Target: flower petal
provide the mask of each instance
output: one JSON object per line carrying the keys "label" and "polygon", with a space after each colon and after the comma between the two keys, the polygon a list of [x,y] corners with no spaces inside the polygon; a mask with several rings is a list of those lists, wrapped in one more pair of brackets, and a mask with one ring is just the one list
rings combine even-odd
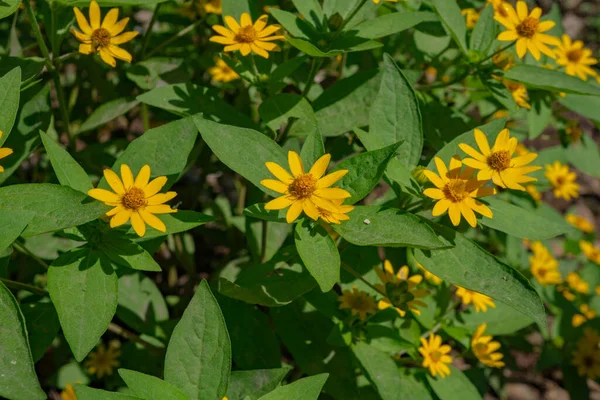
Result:
{"label": "flower petal", "polygon": [[474,137],[479,148],[483,156],[486,157],[490,155],[491,149],[490,149],[488,140],[484,132],[476,128],[475,127],[474,133]]}
{"label": "flower petal", "polygon": [[74,11],[75,15],[78,25],[82,32],[88,35],[91,35],[93,31],[92,30],[87,20],[79,8],[75,7],[74,6]]}
{"label": "flower petal", "polygon": [[318,180],[317,184],[316,185],[317,188],[326,188],[331,186],[337,182],[348,173],[348,170],[338,170],[327,175]]}
{"label": "flower petal", "polygon": [[144,165],[140,170],[136,178],[135,179],[134,185],[141,188],[145,187],[148,183],[151,175],[151,169],[149,165]]}
{"label": "flower petal", "polygon": [[119,10],[118,8],[112,8],[106,15],[102,23],[101,27],[108,30],[110,33],[110,30],[115,27],[114,26],[118,20]]}
{"label": "flower petal", "polygon": [[284,168],[277,164],[273,162],[266,162],[265,165],[270,172],[278,179],[284,183],[288,185],[292,183],[294,179],[290,173],[284,169]]}
{"label": "flower petal", "polygon": [[287,192],[288,190],[288,185],[287,185],[280,181],[272,179],[268,179],[260,181],[260,184],[272,190],[282,194]]}
{"label": "flower petal", "polygon": [[107,190],[95,188],[88,191],[88,196],[100,201],[107,203],[115,204],[120,202],[120,197],[116,194]]}
{"label": "flower petal", "polygon": [[322,156],[314,163],[309,172],[315,179],[319,180],[323,176],[326,171],[331,159],[331,155],[330,154],[326,154]]}
{"label": "flower petal", "polygon": [[146,223],[153,228],[161,232],[166,232],[166,227],[164,223],[157,217],[148,211],[147,209],[145,210],[141,209],[143,210],[139,210],[139,214],[145,223]]}
{"label": "flower petal", "polygon": [[95,30],[100,28],[101,17],[101,13],[100,8],[98,4],[95,0],[92,0],[90,5],[89,12],[90,23],[92,30]]}
{"label": "flower petal", "polygon": [[294,151],[288,151],[288,161],[292,175],[296,178],[301,175],[305,173],[302,161],[299,155]]}
{"label": "flower petal", "polygon": [[303,209],[303,202],[301,201],[296,201],[291,204],[291,205],[288,210],[286,216],[286,220],[288,223],[292,223],[298,218],[301,213]]}
{"label": "flower petal", "polygon": [[124,188],[127,190],[133,186],[134,180],[132,172],[128,165],[124,164],[123,163],[120,167],[121,176]]}
{"label": "flower petal", "polygon": [[146,226],[139,212],[133,212],[131,215],[131,224],[134,230],[138,236],[142,237],[145,235],[146,231]]}
{"label": "flower petal", "polygon": [[162,177],[158,177],[151,181],[148,185],[143,188],[143,190],[147,198],[151,197],[158,193],[164,186],[167,182],[168,180],[166,176],[160,176]]}
{"label": "flower petal", "polygon": [[275,199],[270,201],[265,205],[265,209],[268,210],[278,210],[283,209],[288,207],[293,203],[293,199],[289,196],[285,195],[286,196],[281,196]]}
{"label": "flower petal", "polygon": [[[129,31],[114,37],[111,40],[111,44],[117,45],[125,43],[130,41],[139,35],[139,32],[135,31]],[[131,59],[131,56],[129,56],[129,59]],[[117,57],[120,58],[122,57]]]}
{"label": "flower petal", "polygon": [[113,228],[120,226],[126,223],[130,218],[132,214],[132,210],[122,209],[122,211],[120,211],[110,219],[110,227]]}
{"label": "flower petal", "polygon": [[120,195],[124,194],[125,193],[125,189],[121,180],[115,172],[109,169],[105,169],[104,172],[104,176],[107,182],[114,192]]}
{"label": "flower petal", "polygon": [[120,34],[126,27],[130,19],[131,18],[125,18],[118,22],[110,29],[109,30],[110,34],[114,37]]}

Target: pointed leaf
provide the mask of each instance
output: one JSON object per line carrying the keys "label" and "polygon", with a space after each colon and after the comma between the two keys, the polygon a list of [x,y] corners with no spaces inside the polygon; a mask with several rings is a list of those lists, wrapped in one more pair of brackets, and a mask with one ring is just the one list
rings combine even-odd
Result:
{"label": "pointed leaf", "polygon": [[78,135],[84,132],[92,130],[102,126],[122,115],[124,115],[138,105],[141,101],[130,98],[119,98],[114,100],[106,102],[94,110],[94,112],[82,123],[77,132]]}
{"label": "pointed leaf", "polygon": [[[16,67],[0,78],[0,129],[3,133],[2,137],[0,137],[0,146],[4,143],[8,137],[12,129],[15,122],[19,106],[20,96],[21,74],[21,67]],[[2,12],[2,3],[0,3],[0,16]],[[20,2],[14,1],[16,5]]]}
{"label": "pointed leaf", "polygon": [[295,231],[295,240],[296,248],[304,264],[308,270],[315,279],[323,292],[328,292],[339,281],[340,273],[340,256],[337,247],[335,243],[327,231],[319,224],[306,219],[301,223],[297,223]]}
{"label": "pointed leaf", "polygon": [[291,369],[288,367],[285,368],[252,370],[248,371],[232,371],[228,391],[226,397],[230,400],[240,400],[250,396],[250,400],[255,400],[277,388],[283,379]]}
{"label": "pointed leaf", "polygon": [[567,75],[563,72],[549,69],[532,65],[518,64],[504,73],[504,78],[514,81],[522,83],[530,87],[556,92],[574,93],[579,94],[600,96],[600,86],[595,85],[584,81],[576,77]]}
{"label": "pointed leaf", "polygon": [[466,41],[467,31],[465,19],[457,2],[453,0],[450,1],[446,0],[432,0],[432,4],[435,10],[438,14],[444,26],[449,32],[461,51],[466,55],[468,55],[468,49]]}
{"label": "pointed leaf", "polygon": [[45,149],[49,157],[56,175],[61,185],[68,186],[83,193],[87,193],[93,186],[88,175],[78,162],[74,160],[67,150],[63,148],[45,133],[41,131],[39,131]]}
{"label": "pointed leaf", "polygon": [[105,391],[105,390],[91,388],[77,383],[74,387],[77,398],[77,400],[142,400],[141,398],[130,395],[114,392]]}
{"label": "pointed leaf", "polygon": [[119,369],[118,372],[129,388],[138,396],[145,399],[161,399],[184,400],[190,400],[187,396],[178,389],[169,383],[162,380],[156,377],[132,370],[124,369]]}
{"label": "pointed leaf", "polygon": [[304,378],[287,385],[278,387],[273,391],[259,398],[259,400],[318,400],[322,388],[327,380],[329,374],[322,374]]}
{"label": "pointed leaf", "polygon": [[103,236],[101,243],[99,245],[99,249],[114,263],[123,267],[146,271],[156,271],[160,272],[161,268],[149,253],[137,244],[131,241],[122,235],[111,232]]}
{"label": "pointed leaf", "polygon": [[450,365],[450,374],[444,378],[438,377],[433,377],[427,373],[427,380],[440,400],[481,400],[482,398],[477,389],[464,373],[452,365]]}
{"label": "pointed leaf", "polygon": [[57,312],[51,303],[36,302],[32,303],[23,304],[22,311],[26,321],[27,329],[29,333],[29,342],[31,346],[31,350],[34,363],[41,359],[56,337],[60,328]]}
{"label": "pointed leaf", "polygon": [[376,39],[397,33],[411,28],[423,22],[432,22],[439,21],[438,17],[435,13],[429,12],[392,12],[372,19],[368,19],[356,26],[357,31],[356,36],[363,38]]}

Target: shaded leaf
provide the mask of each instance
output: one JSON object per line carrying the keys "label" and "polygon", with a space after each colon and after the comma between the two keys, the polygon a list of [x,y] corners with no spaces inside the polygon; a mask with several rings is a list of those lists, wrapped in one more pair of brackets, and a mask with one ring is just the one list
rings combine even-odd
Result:
{"label": "shaded leaf", "polygon": [[25,319],[30,342],[32,356],[34,363],[40,360],[43,356],[56,337],[60,328],[57,312],[51,303],[36,302],[32,303],[23,304],[22,309],[23,315]]}
{"label": "shaded leaf", "polygon": [[296,224],[295,235],[295,244],[299,255],[307,269],[315,279],[323,292],[328,292],[339,281],[340,273],[340,256],[337,247],[335,243],[327,231],[320,225],[306,219]]}
{"label": "shaded leaf", "polygon": [[442,400],[480,400],[482,397],[477,390],[477,389],[464,373],[452,365],[448,365],[451,371],[449,375],[443,378],[439,377],[433,377],[427,373],[427,379],[437,396]]}
{"label": "shaded leaf", "polygon": [[456,1],[440,0],[432,0],[432,4],[435,10],[438,14],[444,26],[449,32],[461,51],[468,56],[468,49],[466,41],[467,33],[465,18],[461,13],[461,9]]}
{"label": "shaded leaf", "polygon": [[531,87],[557,92],[575,93],[579,94],[600,96],[600,87],[586,82],[576,77],[567,75],[563,72],[549,69],[532,65],[518,64],[504,73],[504,78],[525,84]]}
{"label": "shaded leaf", "polygon": [[[0,77],[0,131],[4,132],[0,139],[0,146],[4,143],[8,137],[12,129],[15,122],[19,106],[20,96],[21,74],[21,67],[17,67]],[[0,19],[2,17],[3,3],[0,3]],[[17,0],[15,4],[20,4]]]}
{"label": "shaded leaf", "polygon": [[261,396],[273,391],[281,382],[290,370],[289,367],[274,369],[265,369],[246,371],[232,371],[226,398],[230,400],[243,400],[250,396],[250,400],[256,400]]}
{"label": "shaded leaf", "polygon": [[427,12],[418,12],[394,12],[377,17],[377,18],[365,20],[354,28],[357,36],[370,39],[375,39],[398,33],[413,27],[421,23],[439,21],[438,17],[435,13]]}
{"label": "shaded leaf", "polygon": [[319,375],[303,378],[285,386],[281,386],[269,393],[259,398],[259,400],[318,400],[321,390],[328,378],[329,374],[321,374]]}
{"label": "shaded leaf", "polygon": [[156,377],[131,370],[121,368],[117,371],[127,385],[136,395],[146,399],[162,399],[185,400],[189,400],[189,397],[187,396],[171,384]]}
{"label": "shaded leaf", "polygon": [[102,126],[116,118],[127,113],[139,104],[139,100],[128,98],[120,98],[104,103],[94,110],[94,112],[82,123],[77,132],[78,134],[95,129]]}

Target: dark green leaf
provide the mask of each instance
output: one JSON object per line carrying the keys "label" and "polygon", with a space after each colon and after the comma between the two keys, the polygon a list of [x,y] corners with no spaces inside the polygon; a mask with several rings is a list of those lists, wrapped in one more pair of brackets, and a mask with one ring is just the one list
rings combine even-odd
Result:
{"label": "dark green leaf", "polygon": [[146,271],[161,271],[161,268],[149,253],[136,243],[130,241],[121,234],[110,232],[104,235],[98,248],[114,263],[123,267]]}
{"label": "dark green leaf", "polygon": [[433,377],[427,373],[427,379],[437,396],[442,400],[481,400],[482,398],[477,389],[469,379],[461,371],[450,364],[450,374],[444,378],[438,377]]}
{"label": "dark green leaf", "polygon": [[33,57],[27,58],[15,57],[0,55],[0,76],[3,76],[16,67],[20,67],[22,74],[21,81],[27,81],[33,78],[41,72],[44,66],[44,59],[39,57]]}
{"label": "dark green leaf", "polygon": [[129,98],[119,98],[105,103],[98,107],[94,111],[81,125],[77,133],[78,134],[95,129],[102,126],[120,116],[125,114],[137,106],[141,101]]}
{"label": "dark green leaf", "polygon": [[21,2],[20,0],[3,0],[0,4],[0,19],[4,18],[11,15],[12,14],[16,11],[19,6]]}
{"label": "dark green leaf", "polygon": [[265,204],[255,204],[251,206],[246,208],[243,212],[245,216],[253,218],[262,220],[278,222],[282,223],[286,223],[286,216],[287,210],[265,210]]}
{"label": "dark green leaf", "polygon": [[600,87],[594,85],[586,82],[576,77],[568,75],[562,72],[532,65],[518,64],[504,73],[504,78],[525,84],[531,87],[556,92],[575,93],[579,94],[600,96]]}
{"label": "dark green leaf", "polygon": [[328,292],[339,281],[340,267],[340,256],[335,243],[327,231],[320,225],[306,219],[301,223],[297,223],[295,231],[295,242],[296,248],[304,264],[308,270],[315,279],[323,292]]}
{"label": "dark green leaf", "polygon": [[292,0],[293,4],[306,21],[310,22],[318,31],[322,32],[326,29],[327,21],[320,4],[318,0]]}
{"label": "dark green leaf", "polygon": [[552,121],[552,99],[547,99],[538,95],[532,95],[531,105],[532,107],[527,114],[527,119],[529,130],[529,139],[533,139],[537,138]]}
{"label": "dark green leaf", "polygon": [[373,19],[366,20],[355,27],[356,35],[363,38],[375,39],[391,35],[406,30],[423,22],[427,22],[440,21],[436,14],[429,12],[393,12]]}
{"label": "dark green leaf", "polygon": [[285,368],[244,371],[232,371],[228,391],[226,397],[230,400],[243,400],[250,396],[250,400],[256,400],[261,396],[273,391],[281,382],[290,370],[290,367]]}
{"label": "dark green leaf", "polygon": [[449,32],[461,51],[465,54],[468,54],[466,39],[467,35],[466,22],[456,1],[440,0],[432,0],[432,4],[435,10],[438,14],[443,24]]}
{"label": "dark green leaf", "polygon": [[585,117],[593,120],[600,123],[600,114],[596,111],[600,109],[600,96],[591,96],[572,94],[568,94],[564,97],[559,97],[558,99],[561,104],[573,111],[576,112]]}
{"label": "dark green leaf", "polygon": [[81,192],[86,193],[93,188],[89,177],[85,171],[78,162],[74,160],[67,150],[63,148],[45,133],[42,131],[39,131],[45,149],[49,157],[56,175],[61,185],[68,186]]}
{"label": "dark green leaf", "polygon": [[32,303],[23,304],[22,310],[26,323],[29,334],[29,340],[32,356],[34,363],[40,360],[54,340],[60,328],[58,316],[54,307],[51,303],[36,302]]}
{"label": "dark green leaf", "polygon": [[85,386],[79,384],[73,385],[78,400],[142,400],[141,398],[133,396],[120,393],[105,391],[100,389],[96,389]]}
{"label": "dark green leaf", "polygon": [[301,38],[305,39],[309,41],[319,35],[312,26],[292,13],[275,8],[270,9],[272,16],[294,37],[297,38]]}
{"label": "dark green leaf", "polygon": [[257,3],[252,0],[222,0],[222,15],[228,15],[234,17],[239,23],[241,15],[245,12],[250,13],[252,17],[257,18],[258,16],[258,7]]}
{"label": "dark green leaf", "polygon": [[23,232],[34,217],[34,213],[24,210],[15,210],[7,212],[0,212],[0,251],[6,250]]}
{"label": "dark green leaf", "polygon": [[144,90],[151,90],[157,87],[161,87],[170,84],[175,84],[192,80],[191,76],[185,66],[183,58],[177,58],[160,57],[142,61],[137,63],[127,70],[126,76],[140,88]]}
{"label": "dark green leaf", "polygon": [[[0,78],[0,129],[3,133],[0,139],[0,145],[2,145],[6,140],[12,129],[15,122],[19,106],[20,96],[21,74],[21,67],[16,67]],[[1,17],[3,5],[0,2],[0,19]],[[18,0],[15,4],[19,4]]]}
{"label": "dark green leaf", "polygon": [[488,51],[494,42],[496,37],[496,25],[494,19],[494,9],[492,5],[488,4],[481,13],[477,22],[472,32],[470,40],[470,49],[481,53],[482,56],[487,55]]}
{"label": "dark green leaf", "polygon": [[273,391],[259,398],[259,400],[317,400],[326,381],[329,375],[329,374],[322,374],[314,376],[308,377],[296,381],[288,385],[278,387]]}
{"label": "dark green leaf", "polygon": [[[206,215],[195,211],[187,210],[180,210],[176,213],[157,215],[165,225],[167,229],[165,233],[155,230],[149,230],[143,238],[144,241],[150,239],[156,238],[170,234],[174,234],[188,231],[202,225],[215,220],[212,216]],[[131,228],[127,236],[142,241]]]}
{"label": "dark green leaf", "polygon": [[581,171],[596,178],[600,178],[600,151],[595,141],[585,133],[581,138],[580,142],[570,144],[568,148],[565,150],[568,161]]}
{"label": "dark green leaf", "polygon": [[156,399],[189,400],[189,397],[187,396],[171,384],[156,377],[131,370],[121,368],[117,371],[129,388],[138,396],[145,399]]}

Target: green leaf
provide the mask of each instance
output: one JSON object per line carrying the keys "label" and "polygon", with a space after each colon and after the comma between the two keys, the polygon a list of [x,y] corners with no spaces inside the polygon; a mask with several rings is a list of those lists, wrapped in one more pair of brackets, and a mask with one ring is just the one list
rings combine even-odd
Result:
{"label": "green leaf", "polygon": [[21,2],[20,0],[3,0],[0,4],[0,19],[7,17],[14,13],[18,8]]}
{"label": "green leaf", "polygon": [[43,58],[37,57],[31,57],[27,58],[15,57],[0,55],[0,76],[3,76],[12,70],[17,67],[21,68],[21,81],[27,81],[38,75],[44,67],[45,62]]}
{"label": "green leaf", "polygon": [[449,32],[461,51],[468,56],[467,44],[466,42],[467,32],[465,18],[462,14],[457,2],[456,1],[440,0],[432,0],[432,4],[440,19],[445,27]]}
{"label": "green leaf", "polygon": [[[0,78],[0,131],[4,132],[0,139],[0,145],[2,145],[6,140],[12,129],[15,122],[18,111],[20,98],[21,72],[21,67],[16,67]],[[1,19],[2,7],[2,3],[0,3],[0,17]],[[18,5],[18,1],[15,3]]]}
{"label": "green leaf", "polygon": [[[96,0],[100,7],[106,7],[129,6],[150,6],[165,2],[168,0]],[[85,0],[56,0],[60,3],[69,6],[76,6],[85,8],[90,6],[89,1]]]}
{"label": "green leaf", "polygon": [[448,365],[451,371],[449,375],[443,378],[439,377],[433,377],[429,374],[427,374],[427,379],[437,396],[442,400],[481,400],[482,398],[477,389],[469,379],[462,372],[452,365]]}
{"label": "green leaf", "polygon": [[340,256],[335,243],[327,231],[320,225],[306,219],[301,223],[297,223],[295,231],[295,242],[296,248],[305,266],[320,286],[321,291],[328,292],[339,281],[340,273]]}
{"label": "green leaf", "polygon": [[398,153],[399,159],[403,165],[410,169],[419,163],[423,145],[423,133],[421,115],[417,99],[413,89],[390,55],[385,54],[382,69],[383,73],[378,94],[370,110],[369,134],[378,137],[384,145],[390,145],[402,141]]}
{"label": "green leaf", "polygon": [[430,223],[440,235],[440,239],[444,240],[449,245],[455,245],[451,248],[431,251],[415,250],[415,257],[427,270],[449,283],[482,293],[494,299],[505,303],[521,313],[531,317],[545,330],[546,326],[546,318],[544,308],[536,291],[522,274],[499,260],[476,244],[459,233],[453,230],[434,223]]}
{"label": "green leaf", "polygon": [[278,387],[273,391],[259,398],[259,400],[317,400],[326,381],[329,375],[330,374],[322,374],[314,376],[308,377],[296,381],[288,385]]}
{"label": "green leaf", "polygon": [[91,388],[77,383],[74,387],[76,395],[78,400],[142,400],[138,397],[137,397],[120,393],[106,391],[104,390]]}
{"label": "green leaf", "polygon": [[139,62],[135,64],[126,71],[127,78],[133,82],[140,88],[144,90],[151,90],[155,88],[167,85],[171,83],[190,82],[191,76],[184,63],[186,61],[182,58],[157,57],[151,59]]}
{"label": "green leaf", "polygon": [[397,33],[406,30],[424,22],[432,22],[439,21],[437,14],[430,12],[420,12],[394,12],[383,15],[373,19],[369,19],[362,22],[353,29],[357,31],[355,36],[371,39],[376,39]]}
{"label": "green leaf", "polygon": [[165,361],[165,380],[183,391],[189,398],[198,400],[222,398],[226,394],[231,368],[231,345],[224,318],[214,297],[206,281],[202,281],[195,294],[173,332],[167,350]]}
{"label": "green leaf", "polygon": [[480,74],[479,77],[484,86],[490,91],[495,99],[503,106],[509,111],[514,112],[518,111],[518,107],[509,89],[500,81],[489,75]]}
{"label": "green leaf", "polygon": [[471,309],[461,313],[459,318],[460,326],[463,326],[471,332],[475,332],[478,326],[484,323],[488,324],[485,331],[485,335],[508,335],[513,333],[530,325],[534,322],[532,318],[521,313],[500,301],[495,301],[496,308],[490,308],[485,312],[475,312]]}
{"label": "green leaf", "polygon": [[121,368],[117,371],[129,388],[138,396],[145,399],[162,399],[185,400],[189,400],[189,397],[187,396],[171,384],[156,377],[135,371]]}
{"label": "green leaf", "polygon": [[292,0],[294,5],[300,14],[304,17],[306,21],[310,22],[318,31],[323,32],[325,31],[327,24],[327,20],[320,4],[318,0]]}
{"label": "green leaf", "polygon": [[270,11],[272,15],[285,29],[288,32],[295,38],[302,38],[310,41],[310,40],[319,36],[313,27],[307,22],[299,18],[295,14],[275,8],[271,8]]}
{"label": "green leaf", "polygon": [[143,238],[139,238],[132,228],[127,232],[129,237],[138,241],[144,241],[155,238],[164,236],[170,234],[174,234],[188,231],[202,225],[215,220],[214,217],[190,210],[179,210],[175,213],[158,215],[158,216],[167,228],[165,233],[155,230],[149,230]]}
{"label": "green leaf", "polygon": [[426,249],[440,249],[451,245],[440,241],[428,224],[416,216],[401,210],[376,206],[358,206],[349,214],[350,220],[344,221],[339,225],[332,226],[334,230],[350,243],[360,246],[406,247],[412,247]]}
{"label": "green leaf", "polygon": [[57,312],[51,303],[36,302],[32,303],[23,304],[22,309],[23,314],[29,334],[29,341],[34,364],[41,359],[56,337],[60,328]]}
{"label": "green leaf", "polygon": [[585,117],[600,123],[600,114],[596,111],[600,109],[600,96],[591,96],[572,94],[568,94],[564,97],[559,97],[558,101],[567,108]]}
{"label": "green leaf", "polygon": [[258,6],[256,2],[252,0],[222,0],[222,15],[224,16],[228,15],[234,17],[239,23],[241,14],[245,12],[250,13],[253,18],[258,18]]}
{"label": "green leaf", "polygon": [[250,397],[250,400],[256,400],[260,397],[276,389],[290,370],[287,366],[286,368],[254,370],[246,371],[234,371],[232,372],[226,397],[230,400],[241,400]]}
{"label": "green leaf", "polygon": [[117,308],[118,279],[109,260],[102,253],[84,247],[80,247],[64,254],[52,263],[48,271],[48,290],[57,312],[64,335],[77,361],[81,362],[96,345],[108,327]]}
{"label": "green leaf", "polygon": [[93,111],[93,113],[82,123],[77,132],[78,135],[84,132],[92,130],[102,126],[120,116],[125,114],[138,105],[141,101],[130,98],[119,98],[114,100],[104,103]]}
{"label": "green leaf", "polygon": [[286,223],[286,219],[287,209],[281,210],[266,210],[265,207],[266,202],[261,204],[255,204],[246,208],[243,212],[245,216],[252,218],[269,221],[284,223]]}
{"label": "green leaf", "polygon": [[83,193],[87,193],[93,186],[88,175],[78,162],[74,160],[67,150],[63,148],[45,133],[41,130],[39,133],[56,175],[61,185],[68,186]]}
{"label": "green leaf", "polygon": [[34,213],[24,210],[15,210],[7,212],[0,212],[0,251],[6,250],[23,232],[34,217]]}
{"label": "green leaf", "polygon": [[287,158],[282,148],[274,141],[258,131],[220,124],[195,115],[194,121],[204,140],[221,162],[248,180],[264,192],[273,196],[279,196],[279,194],[262,186],[259,182],[264,179],[274,179],[266,167],[265,162],[274,162],[285,168],[287,164]]}
{"label": "green leaf", "polygon": [[529,139],[536,139],[552,121],[552,98],[547,99],[543,96],[536,95],[532,95],[531,105],[532,107],[527,114],[527,119],[529,130]]}
{"label": "green leaf", "polygon": [[592,138],[585,133],[581,138],[580,142],[570,144],[568,148],[565,150],[568,161],[581,171],[593,177],[600,178],[600,151],[598,146]]}
{"label": "green leaf", "polygon": [[103,252],[110,260],[116,264],[127,268],[131,268],[136,270],[160,272],[162,269],[149,253],[137,244],[131,241],[118,232],[109,232],[102,237],[102,240],[98,246],[99,250]]}
{"label": "green leaf", "polygon": [[28,336],[24,318],[14,297],[4,284],[0,281],[0,319],[2,327],[0,331],[0,368],[2,372],[0,376],[0,396],[16,400],[27,400],[46,399],[46,395],[42,390],[37,378],[28,341]]}
{"label": "green leaf", "polygon": [[553,70],[532,65],[519,64],[504,73],[504,78],[525,84],[531,87],[556,92],[576,93],[580,94],[600,96],[600,87],[586,82],[576,77],[567,75],[563,72]]}
{"label": "green leaf", "polygon": [[342,162],[335,167],[334,171],[343,170],[349,171],[341,180],[336,183],[336,186],[348,191],[352,196],[344,201],[347,204],[353,204],[359,201],[368,195],[377,185],[380,181],[390,161],[395,155],[401,143],[396,143],[381,149],[362,153],[352,157]]}
{"label": "green leaf", "polygon": [[496,35],[496,26],[494,22],[494,7],[489,3],[480,14],[479,18],[472,32],[470,40],[470,50],[479,52],[482,56],[487,55],[488,51],[495,41]]}

